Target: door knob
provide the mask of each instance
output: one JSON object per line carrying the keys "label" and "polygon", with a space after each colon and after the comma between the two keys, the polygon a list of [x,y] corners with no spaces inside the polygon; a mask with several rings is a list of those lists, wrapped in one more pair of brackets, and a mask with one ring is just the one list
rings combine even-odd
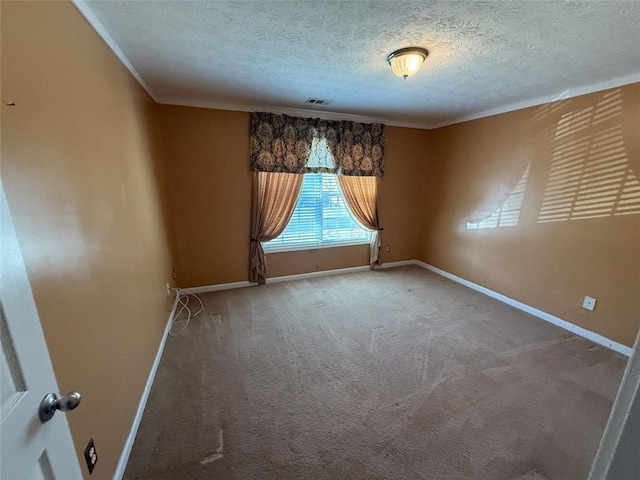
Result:
{"label": "door knob", "polygon": [[69,394],[58,398],[55,393],[49,393],[45,395],[40,404],[39,411],[39,418],[43,423],[49,421],[53,416],[57,410],[65,412],[75,409],[79,404],[82,397],[79,392],[72,392]]}

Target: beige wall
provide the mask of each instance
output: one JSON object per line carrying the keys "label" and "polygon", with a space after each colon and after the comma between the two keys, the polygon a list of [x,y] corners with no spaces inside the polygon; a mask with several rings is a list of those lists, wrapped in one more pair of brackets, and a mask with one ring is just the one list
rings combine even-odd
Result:
{"label": "beige wall", "polygon": [[2,77],[2,99],[15,102],[15,107],[2,106],[1,142],[2,176],[60,389],[64,392],[79,390],[83,395],[82,405],[68,416],[81,466],[88,479],[82,453],[89,439],[95,439],[99,460],[91,479],[111,479],[132,422],[168,317],[166,283],[170,277],[171,265],[159,192],[163,191],[159,167],[154,161],[153,102],[69,2],[1,2]]}
{"label": "beige wall", "polygon": [[[175,231],[178,271],[178,283],[182,286],[199,286],[247,280],[251,194],[251,174],[249,170],[249,113],[171,106],[158,106],[163,129],[165,160],[170,179],[171,210]],[[427,137],[422,130],[386,127],[385,174],[380,185],[380,218],[384,229],[383,244],[391,247],[390,253],[382,253],[381,261],[386,262],[415,258],[417,254],[420,221],[421,181],[427,158]],[[270,277],[363,265],[368,264],[368,246],[352,246],[269,254],[267,259]]]}
{"label": "beige wall", "polygon": [[249,223],[251,203],[251,177],[248,166],[249,148],[248,142],[250,113],[195,108],[157,105],[162,125],[164,159],[168,175],[172,217],[175,229],[175,244],[177,255],[177,282],[181,287],[206,285],[247,280],[248,265]]}
{"label": "beige wall", "polygon": [[[2,106],[2,175],[61,391],[80,390],[84,395],[83,406],[68,416],[79,457],[90,437],[95,439],[100,459],[92,478],[111,478],[126,438],[166,321],[169,306],[164,286],[175,267],[181,287],[247,280],[251,176],[248,167],[249,113],[155,105],[69,2],[2,2],[2,99],[16,102],[16,107]],[[638,326],[640,274],[640,215],[615,216],[548,223],[538,223],[552,164],[568,142],[586,140],[594,157],[603,131],[619,134],[623,144],[609,156],[627,164],[631,176],[640,173],[640,85],[608,93],[620,96],[622,112],[593,126],[593,115],[603,110],[601,93],[440,129],[432,132],[390,127],[386,128],[386,172],[380,187],[380,216],[384,230],[382,262],[417,258],[630,346]],[[367,264],[367,247],[355,246],[268,255],[271,276],[276,276]],[[517,226],[467,231],[465,221],[492,206],[515,186],[528,164],[531,170]],[[575,119],[566,136],[556,137],[557,122],[573,114]],[[599,298],[594,313],[579,308],[585,294]],[[582,129],[579,112],[587,112],[590,119]]]}
{"label": "beige wall", "polygon": [[[640,177],[640,83],[626,87],[442,128],[431,132],[434,141],[433,164],[424,183],[425,199],[419,258],[442,269],[627,345],[632,345],[640,322],[640,190],[634,186]],[[517,225],[473,230],[466,229],[466,221],[481,211],[490,211],[500,205],[499,200],[513,190],[528,165],[530,172]],[[581,175],[582,186],[577,203],[568,198],[571,215],[558,211],[558,222],[544,222],[550,201],[560,208],[549,192],[561,179],[559,173],[564,167]],[[608,193],[615,205],[603,208],[598,218],[578,218],[596,198],[594,187]],[[594,313],[581,309],[584,295],[596,297],[598,302]]]}

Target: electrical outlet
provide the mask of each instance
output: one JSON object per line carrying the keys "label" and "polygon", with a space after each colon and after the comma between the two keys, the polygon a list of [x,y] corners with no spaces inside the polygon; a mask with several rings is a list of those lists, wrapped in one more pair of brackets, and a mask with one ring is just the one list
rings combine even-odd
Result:
{"label": "electrical outlet", "polygon": [[172,274],[173,280],[176,280],[177,276],[175,269],[174,271],[173,269]]}
{"label": "electrical outlet", "polygon": [[84,457],[86,461],[88,470],[90,475],[91,475],[94,469],[98,459],[96,450],[93,439],[90,440],[85,449],[84,453]]}
{"label": "electrical outlet", "polygon": [[583,302],[582,307],[588,310],[593,311],[595,307],[596,303],[596,298],[591,297],[589,296],[585,296]]}
{"label": "electrical outlet", "polygon": [[390,245],[386,245],[385,252],[388,253],[390,252]]}

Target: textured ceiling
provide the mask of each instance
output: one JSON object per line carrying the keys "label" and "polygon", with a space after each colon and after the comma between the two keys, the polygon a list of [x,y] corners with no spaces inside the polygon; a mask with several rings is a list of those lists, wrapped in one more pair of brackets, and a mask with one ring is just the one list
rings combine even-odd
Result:
{"label": "textured ceiling", "polygon": [[[432,127],[528,104],[615,85],[640,81],[640,1],[492,1],[488,2],[250,1],[76,1],[77,6],[103,35],[105,30],[129,61],[158,102],[238,109],[282,107],[375,117],[391,123]],[[422,46],[431,52],[420,72],[406,80],[394,76],[385,59],[392,50],[409,46]],[[328,106],[313,106],[303,103],[310,97],[333,100]]]}

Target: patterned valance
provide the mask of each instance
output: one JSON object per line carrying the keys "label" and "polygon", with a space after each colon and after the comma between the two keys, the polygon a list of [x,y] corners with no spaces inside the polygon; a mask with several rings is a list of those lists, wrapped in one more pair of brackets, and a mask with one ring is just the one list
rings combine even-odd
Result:
{"label": "patterned valance", "polygon": [[257,112],[253,114],[251,124],[251,148],[250,163],[252,171],[295,173],[332,173],[354,176],[383,176],[383,138],[384,124],[367,124],[345,121],[332,121],[317,119],[294,117],[286,115]]}

